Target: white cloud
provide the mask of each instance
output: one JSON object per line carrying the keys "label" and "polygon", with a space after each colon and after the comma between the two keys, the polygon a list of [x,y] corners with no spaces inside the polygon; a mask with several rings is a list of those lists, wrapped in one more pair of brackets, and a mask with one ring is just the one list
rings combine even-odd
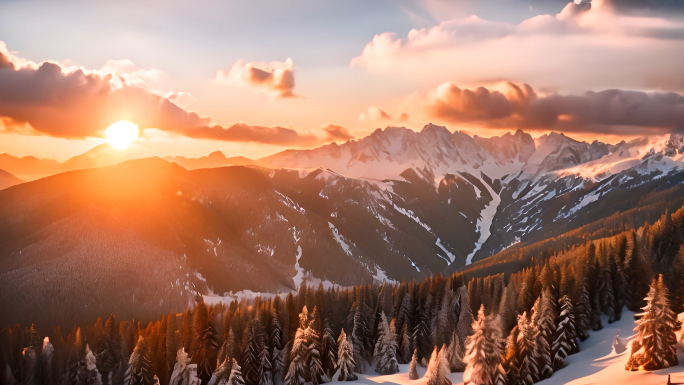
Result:
{"label": "white cloud", "polygon": [[402,39],[390,31],[377,35],[365,47],[360,56],[353,59],[350,65],[414,83],[420,88],[427,89],[448,80],[467,85],[481,84],[501,80],[541,84],[551,91],[583,92],[588,89],[624,88],[681,91],[682,81],[667,81],[681,79],[681,70],[684,66],[684,21],[673,16],[669,18],[651,13],[638,14],[619,12],[605,0],[594,0],[591,5],[567,4],[560,13],[535,16],[516,24],[483,20],[475,16],[445,21],[431,28],[413,29]]}

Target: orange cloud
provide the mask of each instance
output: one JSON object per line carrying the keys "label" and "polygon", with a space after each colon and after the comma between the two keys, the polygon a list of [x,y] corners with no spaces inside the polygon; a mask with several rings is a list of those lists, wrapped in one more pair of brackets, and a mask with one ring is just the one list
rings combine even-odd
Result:
{"label": "orange cloud", "polygon": [[677,93],[648,93],[636,91],[614,89],[597,92],[588,92],[582,95],[566,95],[554,94],[547,96],[540,96],[528,85],[507,84],[507,93],[480,87],[474,90],[462,89],[451,83],[445,83],[427,94],[424,106],[431,117],[454,123],[473,123],[486,128],[519,128],[537,130],[560,130],[564,132],[590,132],[621,135],[672,132],[684,128],[684,96]]}
{"label": "orange cloud", "polygon": [[215,79],[217,83],[233,85],[244,85],[264,91],[272,97],[293,97],[298,96],[292,93],[295,85],[294,74],[294,66],[292,58],[288,58],[283,62],[254,62],[246,63],[242,60],[238,60],[228,72],[221,70],[217,71]]}
{"label": "orange cloud", "polygon": [[330,124],[322,128],[328,135],[328,139],[331,141],[340,140],[345,141],[350,140],[355,138],[346,128],[336,125]]}
{"label": "orange cloud", "polygon": [[112,123],[121,120],[127,120],[136,123],[142,128],[154,128],[189,137],[227,141],[250,142],[294,146],[306,146],[323,142],[313,135],[301,135],[291,128],[250,126],[242,123],[226,128],[212,124],[210,119],[188,111],[171,101],[178,98],[179,94],[170,94],[168,98],[148,89],[143,79],[157,76],[159,73],[139,71],[128,61],[107,62],[103,70],[90,71],[79,68],[65,68],[53,62],[31,63],[11,55],[3,42],[0,46],[0,118],[12,124],[3,125],[15,131],[20,127],[25,127],[27,123],[36,133],[62,138],[104,137],[104,130]]}

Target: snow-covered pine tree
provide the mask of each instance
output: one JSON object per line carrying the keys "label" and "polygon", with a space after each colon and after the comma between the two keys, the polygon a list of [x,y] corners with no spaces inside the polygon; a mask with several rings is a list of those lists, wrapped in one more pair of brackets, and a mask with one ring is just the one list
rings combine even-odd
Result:
{"label": "snow-covered pine tree", "polygon": [[268,348],[267,344],[262,342],[260,346],[260,351],[258,357],[258,364],[257,376],[259,385],[273,385],[272,365],[271,360],[271,355]]}
{"label": "snow-covered pine tree", "polygon": [[176,362],[174,366],[173,371],[170,378],[169,385],[189,385],[189,379],[188,366],[191,361],[183,347],[177,351],[176,358]]}
{"label": "snow-covered pine tree", "polygon": [[86,368],[85,366],[86,374],[86,383],[83,385],[102,385],[102,378],[100,374],[96,365],[96,358],[90,349],[87,344],[85,349],[86,355],[85,360]]}
{"label": "snow-covered pine tree", "polygon": [[275,385],[282,385],[284,378],[284,371],[288,353],[290,343],[288,343],[280,349],[273,349],[271,356],[272,363],[273,381]]}
{"label": "snow-covered pine tree", "polygon": [[506,358],[507,375],[507,383],[515,385],[529,385],[533,384],[538,376],[537,366],[534,357],[534,353],[536,346],[534,331],[530,326],[527,314],[524,312],[518,319],[517,324],[512,330],[508,338]]}
{"label": "snow-covered pine tree", "polygon": [[482,385],[487,385],[499,382],[505,378],[505,372],[502,364],[504,359],[503,355],[504,343],[499,327],[498,322],[485,316],[484,308],[482,305],[478,312],[478,318],[473,324],[474,334],[470,336],[466,350],[465,361],[467,365],[463,376],[465,384]]}
{"label": "snow-covered pine tree", "polygon": [[678,365],[676,350],[677,339],[674,332],[676,320],[676,315],[670,306],[668,288],[664,285],[662,274],[654,280],[645,299],[647,303],[640,314],[641,318],[635,322],[637,335],[633,341],[629,359],[625,367],[626,370],[655,370]]}
{"label": "snow-covered pine tree", "polygon": [[552,363],[554,371],[558,370],[564,367],[564,360],[567,356],[579,352],[579,345],[577,341],[577,335],[574,314],[574,308],[571,299],[566,295],[560,299],[561,306],[560,313],[556,322],[556,329],[554,335],[554,340],[551,347],[552,355]]}
{"label": "snow-covered pine tree", "polygon": [[305,332],[304,328],[308,321],[308,312],[306,306],[304,306],[299,316],[299,323],[300,325],[296,332],[293,340],[289,358],[290,362],[285,378],[285,385],[304,385],[307,381],[309,374],[307,364],[308,347],[306,343]]}
{"label": "snow-covered pine tree", "polygon": [[417,372],[417,349],[415,349],[410,362],[409,371],[409,379],[412,380],[416,380],[419,378]]}
{"label": "snow-covered pine tree", "polygon": [[212,374],[212,375],[207,385],[217,385],[223,382],[226,383],[230,375],[232,366],[232,359],[226,357],[223,361]]}
{"label": "snow-covered pine tree", "polygon": [[124,378],[124,385],[153,385],[153,375],[151,367],[151,362],[149,349],[149,345],[145,338],[141,335],[128,362],[128,366]]}
{"label": "snow-covered pine tree", "polygon": [[451,385],[452,383],[447,376],[449,372],[449,364],[446,357],[446,345],[443,345],[435,357],[435,363],[428,366],[432,369],[429,376],[427,384],[430,385]]}
{"label": "snow-covered pine tree", "polygon": [[354,361],[354,352],[353,347],[350,343],[343,328],[337,341],[338,349],[338,354],[337,367],[339,368],[340,374],[338,378],[339,381],[353,381],[357,379],[357,377],[354,373],[355,364]]}
{"label": "snow-covered pine tree", "polygon": [[535,331],[535,360],[537,364],[538,372],[538,380],[542,380],[550,377],[553,373],[551,354],[551,344],[555,330],[555,320],[558,316],[556,306],[556,301],[553,300],[551,291],[548,287],[537,300],[533,306],[531,318],[531,324]]}
{"label": "snow-covered pine tree", "polygon": [[324,328],[322,340],[323,368],[328,378],[332,378],[337,369],[337,361],[338,347],[333,335],[332,327],[331,327],[329,318],[324,321]]}
{"label": "snow-covered pine tree", "polygon": [[394,330],[393,326],[388,325],[387,319],[384,312],[381,312],[378,334],[378,338],[374,350],[373,360],[376,366],[375,371],[385,375],[399,372],[398,363],[396,358],[397,348],[396,334]]}
{"label": "snow-covered pine tree", "polygon": [[317,323],[315,316],[309,323],[308,327],[304,330],[304,339],[307,347],[306,354],[306,363],[309,377],[308,378],[313,385],[316,385],[330,381],[323,368],[321,353],[321,348],[318,334],[314,328]]}
{"label": "snow-covered pine tree", "polygon": [[438,351],[437,347],[434,347],[429,359],[427,362],[425,377],[429,379],[430,378],[434,376],[437,369],[438,357]]}
{"label": "snow-covered pine tree", "polygon": [[228,385],[245,385],[245,382],[242,376],[241,368],[235,359],[233,359],[232,363],[231,372],[228,381]]}

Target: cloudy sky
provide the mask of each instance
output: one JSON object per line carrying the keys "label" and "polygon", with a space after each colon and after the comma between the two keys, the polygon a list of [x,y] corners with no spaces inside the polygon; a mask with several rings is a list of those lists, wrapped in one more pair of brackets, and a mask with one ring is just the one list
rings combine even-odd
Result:
{"label": "cloudy sky", "polygon": [[288,148],[310,148],[326,143],[363,137],[380,126],[399,125],[418,130],[429,122],[487,137],[520,128],[536,136],[554,130],[585,140],[601,139],[613,142],[638,136],[661,134],[684,129],[684,2],[676,0],[580,0],[571,3],[561,0],[267,0],[252,2],[218,0],[178,1],[52,1],[10,0],[0,2],[0,153],[67,159],[104,141],[104,130],[115,121],[128,120],[146,130],[136,144],[143,154],[201,156],[215,150],[256,158]]}

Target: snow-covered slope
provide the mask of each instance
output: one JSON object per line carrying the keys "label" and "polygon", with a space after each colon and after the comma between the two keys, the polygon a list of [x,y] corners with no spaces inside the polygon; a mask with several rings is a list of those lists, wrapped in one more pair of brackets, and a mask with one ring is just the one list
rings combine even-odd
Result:
{"label": "snow-covered slope", "polygon": [[[629,356],[629,350],[617,353],[613,347],[614,338],[619,334],[622,339],[627,340],[633,337],[634,320],[633,313],[624,312],[621,320],[611,324],[607,324],[604,318],[604,327],[601,331],[591,332],[590,338],[580,344],[581,349],[579,353],[569,356],[565,361],[568,366],[556,372],[549,379],[536,383],[542,385],[558,385],[562,384],[575,385],[603,384],[638,385],[666,385],[669,374],[673,383],[684,383],[684,354],[682,350],[682,331],[677,332],[678,342],[678,357],[681,365],[666,369],[650,372],[635,372],[627,371],[623,368]],[[347,383],[352,384],[379,384],[422,385],[427,384],[428,379],[424,377],[426,369],[418,366],[417,371],[420,378],[414,381],[408,380],[409,365],[399,365],[400,373],[389,375],[378,375],[371,369],[364,375],[359,375],[359,380]],[[450,373],[448,376],[453,385],[463,385],[463,373]],[[684,312],[678,318],[684,321]],[[339,382],[335,376],[333,382]]]}

